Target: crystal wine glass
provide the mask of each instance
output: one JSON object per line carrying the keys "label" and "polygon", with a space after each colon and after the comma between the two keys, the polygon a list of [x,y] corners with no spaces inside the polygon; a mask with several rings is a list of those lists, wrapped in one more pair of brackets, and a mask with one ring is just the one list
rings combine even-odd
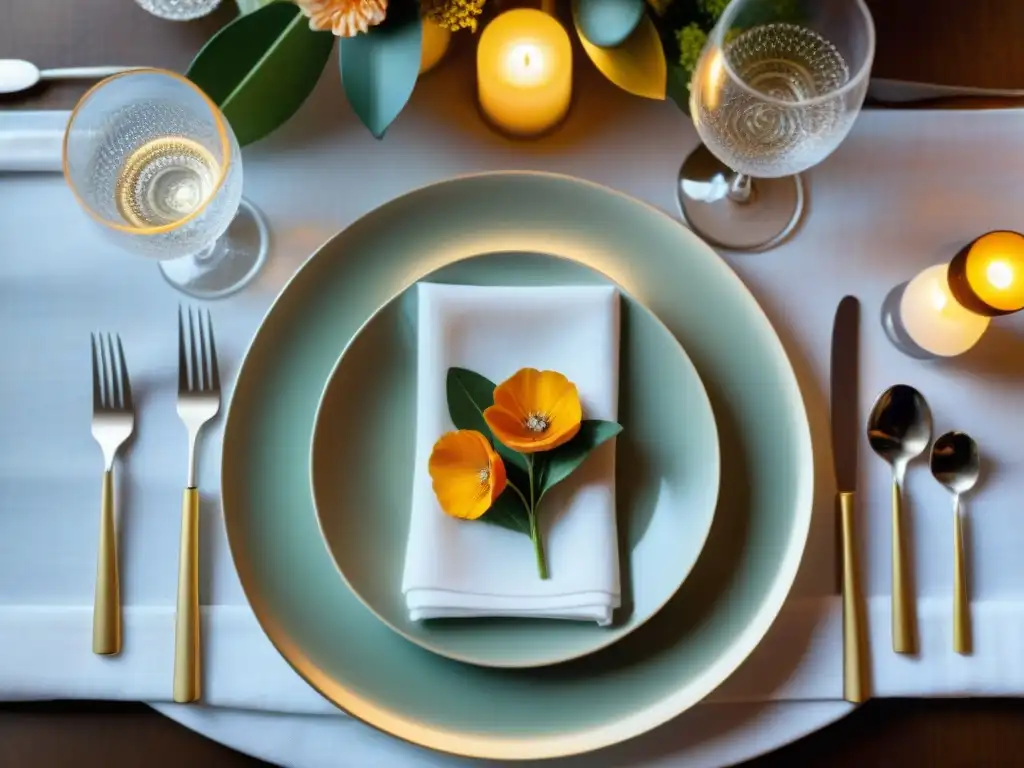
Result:
{"label": "crystal wine glass", "polygon": [[803,215],[805,191],[799,173],[824,160],[848,134],[864,100],[876,45],[873,21],[864,0],[732,0],[711,32],[690,83],[690,113],[703,144],[686,159],[680,171],[677,191],[682,214],[692,229],[713,244],[734,250],[757,251],[776,246],[794,230]]}
{"label": "crystal wine glass", "polygon": [[116,243],[131,251],[160,260],[161,271],[173,286],[199,299],[225,296],[248,283],[266,259],[268,236],[265,221],[256,208],[242,199],[242,169],[240,149],[230,127],[216,105],[195,85],[177,73],[155,69],[138,69],[108,78],[88,91],[73,110],[64,139],[63,169],[68,184],[79,203]]}

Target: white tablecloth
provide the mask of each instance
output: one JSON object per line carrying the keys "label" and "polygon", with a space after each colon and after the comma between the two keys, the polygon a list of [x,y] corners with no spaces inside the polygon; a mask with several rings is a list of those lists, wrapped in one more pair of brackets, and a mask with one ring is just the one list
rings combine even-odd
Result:
{"label": "white tablecloth", "polygon": [[[811,174],[809,220],[791,243],[764,255],[727,257],[761,301],[786,345],[804,389],[818,455],[817,508],[809,547],[791,604],[773,631],[773,638],[718,695],[719,701],[837,700],[841,694],[838,617],[832,586],[834,542],[826,396],[831,318],[840,296],[854,292],[864,303],[862,410],[865,414],[875,393],[898,380],[915,385],[930,399],[938,431],[959,427],[975,435],[987,460],[984,483],[967,503],[977,647],[974,657],[959,659],[949,651],[949,599],[953,576],[949,501],[921,464],[910,469],[907,491],[916,592],[922,599],[922,655],[912,660],[891,654],[887,621],[889,480],[887,467],[862,447],[860,511],[867,593],[871,594],[875,681],[879,695],[1024,695],[1024,530],[1018,515],[1024,418],[1018,395],[1024,374],[1020,318],[1000,319],[975,351],[959,360],[929,364],[907,359],[888,345],[875,318],[888,289],[928,265],[946,260],[968,239],[991,228],[1024,228],[1024,154],[1020,153],[1024,112],[998,113],[866,113],[839,151]],[[185,475],[185,434],[174,412],[176,313],[181,298],[164,283],[154,263],[110,249],[55,175],[0,175],[0,473],[0,698],[93,697],[169,701],[180,492]],[[470,62],[443,67],[420,84],[409,109],[378,143],[351,116],[330,68],[314,97],[285,129],[245,153],[246,194],[267,213],[274,239],[271,261],[261,278],[245,292],[211,306],[225,378],[230,379],[271,298],[314,248],[353,219],[405,190],[465,172],[511,168],[559,171],[602,182],[673,212],[677,163],[697,139],[672,105],[629,98],[596,78],[582,76],[581,97],[563,129],[539,144],[509,142],[482,127],[471,98]],[[244,709],[328,713],[333,710],[296,679],[263,638],[248,611],[228,555],[217,494],[220,425],[208,432],[200,455],[203,498],[201,597],[206,609],[207,704]],[[121,332],[140,409],[137,432],[120,472],[123,601],[126,607],[124,655],[100,660],[89,654],[88,619],[94,576],[101,458],[89,432],[90,403],[88,333],[93,330]],[[716,705],[700,707],[660,734],[636,741],[634,765],[679,764],[691,754],[687,723],[705,722]],[[354,740],[349,765],[403,764],[410,748],[377,735]],[[239,716],[195,708],[182,718],[196,725]],[[766,749],[763,737],[741,728],[728,738]]]}

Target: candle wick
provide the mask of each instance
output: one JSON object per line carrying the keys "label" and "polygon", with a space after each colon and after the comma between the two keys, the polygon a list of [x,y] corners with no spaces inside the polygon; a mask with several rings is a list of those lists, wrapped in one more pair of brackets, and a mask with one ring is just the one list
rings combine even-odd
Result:
{"label": "candle wick", "polygon": [[524,66],[529,68],[530,64],[530,57],[528,52],[524,52]]}

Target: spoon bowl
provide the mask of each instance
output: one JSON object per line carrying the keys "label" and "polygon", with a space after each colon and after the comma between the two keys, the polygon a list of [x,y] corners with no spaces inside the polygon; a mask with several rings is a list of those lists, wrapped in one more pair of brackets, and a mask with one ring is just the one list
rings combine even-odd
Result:
{"label": "spoon bowl", "polygon": [[980,457],[977,443],[966,433],[953,431],[940,436],[934,443],[931,454],[931,469],[935,479],[957,497],[971,490],[977,483],[980,473]]}
{"label": "spoon bowl", "polygon": [[922,394],[912,387],[900,384],[887,389],[878,397],[869,416],[868,429],[869,442],[874,452],[894,467],[898,481],[902,483],[902,475],[907,463],[924,452],[931,438],[932,421],[929,407]]}

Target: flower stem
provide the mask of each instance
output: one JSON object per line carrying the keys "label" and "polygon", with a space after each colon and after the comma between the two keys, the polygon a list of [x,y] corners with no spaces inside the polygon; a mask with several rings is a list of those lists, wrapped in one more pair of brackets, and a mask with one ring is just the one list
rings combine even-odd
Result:
{"label": "flower stem", "polygon": [[543,581],[548,578],[544,549],[541,535],[539,530],[535,494],[534,471],[534,458],[532,454],[527,454],[526,459],[529,487],[529,506],[528,510],[530,527],[530,537],[533,542],[539,576]]}
{"label": "flower stem", "polygon": [[530,535],[533,542],[539,577],[543,580],[548,579],[548,575],[545,557],[545,553],[542,539],[537,522],[537,516],[534,512],[530,514]]}

